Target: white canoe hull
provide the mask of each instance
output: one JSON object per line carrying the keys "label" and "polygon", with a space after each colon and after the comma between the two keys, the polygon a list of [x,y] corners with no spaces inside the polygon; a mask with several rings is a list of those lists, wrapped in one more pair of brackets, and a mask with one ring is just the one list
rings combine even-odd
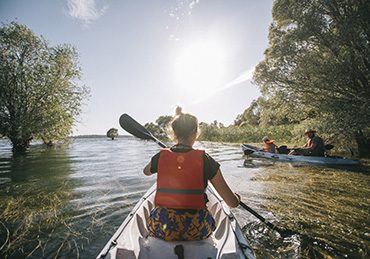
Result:
{"label": "white canoe hull", "polygon": [[241,144],[241,147],[244,153],[254,157],[258,157],[270,159],[277,161],[288,162],[294,162],[307,163],[325,165],[358,165],[360,161],[356,160],[350,159],[343,157],[326,157],[304,156],[292,155],[273,153],[265,152],[255,147],[245,144]]}
{"label": "white canoe hull", "polygon": [[187,241],[171,242],[165,241],[152,237],[148,237],[148,232],[147,225],[150,211],[154,206],[154,198],[156,187],[154,184],[141,199],[100,253],[97,258],[123,258],[127,259],[136,258],[144,259],[155,258],[176,259],[179,257],[175,254],[174,250],[177,245],[182,245],[184,249],[184,258],[220,258],[224,259],[231,258],[255,258],[252,249],[242,233],[241,228],[225,203],[210,185],[207,189],[207,194],[209,201],[207,204],[209,210],[212,214],[216,222],[216,229],[210,238],[200,241]]}

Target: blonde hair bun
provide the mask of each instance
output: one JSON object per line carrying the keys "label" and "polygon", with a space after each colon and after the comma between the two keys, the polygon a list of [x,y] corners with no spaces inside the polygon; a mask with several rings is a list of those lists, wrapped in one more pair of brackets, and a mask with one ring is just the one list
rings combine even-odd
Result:
{"label": "blonde hair bun", "polygon": [[182,140],[180,141],[186,140],[193,134],[198,132],[198,122],[197,118],[193,115],[187,113],[183,113],[181,107],[177,106],[175,111],[175,115],[170,123],[171,129],[172,127],[172,133],[170,130],[170,135],[172,135],[175,140]]}

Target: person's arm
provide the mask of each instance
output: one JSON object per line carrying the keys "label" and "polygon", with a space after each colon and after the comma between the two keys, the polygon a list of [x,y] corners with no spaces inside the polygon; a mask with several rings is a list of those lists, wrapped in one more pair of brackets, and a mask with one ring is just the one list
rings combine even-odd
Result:
{"label": "person's arm", "polygon": [[317,141],[313,140],[311,141],[306,143],[305,147],[303,149],[307,150],[308,151],[314,150],[317,145]]}
{"label": "person's arm", "polygon": [[309,151],[310,151],[314,150],[317,145],[317,144],[312,142],[311,146],[309,146],[305,149]]}
{"label": "person's arm", "polygon": [[150,172],[151,166],[151,162],[150,162],[144,167],[143,172],[144,174],[148,176],[152,175],[151,170]]}
{"label": "person's arm", "polygon": [[160,154],[161,153],[157,153],[157,154],[153,156],[148,164],[144,167],[143,172],[145,175],[149,176],[156,173],[158,168],[158,162]]}
{"label": "person's arm", "polygon": [[234,193],[232,191],[229,187],[222,175],[221,170],[219,169],[216,174],[210,181],[215,188],[216,190],[224,200],[228,206],[232,208],[237,207],[240,202],[240,197],[239,197]]}

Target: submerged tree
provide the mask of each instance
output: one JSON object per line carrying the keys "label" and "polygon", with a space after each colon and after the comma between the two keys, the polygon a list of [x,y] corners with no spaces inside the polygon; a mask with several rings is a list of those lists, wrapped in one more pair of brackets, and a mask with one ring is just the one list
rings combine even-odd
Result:
{"label": "submerged tree", "polygon": [[114,128],[110,128],[107,132],[107,137],[112,138],[110,139],[114,140],[114,138],[118,137],[119,133],[118,135],[118,129]]}
{"label": "submerged tree", "polygon": [[71,132],[74,121],[81,112],[80,108],[83,100],[88,94],[88,89],[84,86],[79,86],[76,82],[80,77],[81,72],[78,63],[78,54],[74,47],[67,45],[62,45],[54,47],[50,47],[45,39],[37,36],[26,26],[14,22],[0,27],[0,134],[9,138],[13,146],[13,151],[24,151],[29,145],[30,140],[34,138],[41,139],[48,143],[66,138]]}
{"label": "submerged tree", "polygon": [[275,0],[273,7],[273,22],[270,28],[269,37],[269,46],[265,53],[265,59],[256,67],[254,78],[264,94],[272,96],[280,93],[284,95],[287,101],[307,107],[307,110],[314,110],[326,129],[350,141],[356,139],[360,155],[369,152],[369,140],[364,137],[364,132],[370,128],[370,52],[370,2],[366,0],[355,1],[345,0],[332,1],[310,0],[297,1],[289,0]]}

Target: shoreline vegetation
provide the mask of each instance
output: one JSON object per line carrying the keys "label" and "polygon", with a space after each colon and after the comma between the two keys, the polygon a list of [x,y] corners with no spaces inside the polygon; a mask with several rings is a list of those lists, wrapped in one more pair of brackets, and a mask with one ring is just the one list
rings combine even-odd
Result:
{"label": "shoreline vegetation", "polygon": [[[258,127],[249,127],[245,126],[240,127],[231,125],[226,127],[218,123],[206,124],[208,123],[200,122],[200,135],[197,142],[214,142],[238,145],[244,143],[263,148],[262,138],[267,135],[274,139],[276,144],[279,146],[285,145],[289,147],[300,147],[305,143],[306,139],[299,129],[292,127],[283,126],[270,128],[266,127],[262,129]],[[330,152],[330,154],[358,158],[358,154],[352,150],[339,145],[339,147],[335,141],[327,141],[324,134],[324,139],[326,143],[333,144],[334,148]],[[80,139],[97,138],[110,140],[110,138],[103,134],[88,134],[84,135],[73,135],[68,137],[65,141],[57,143],[53,143],[57,146],[67,144],[74,139]],[[155,129],[152,122],[150,127],[147,123],[145,126],[151,128],[150,132],[156,137],[162,141],[169,143],[173,141],[167,137],[167,130],[157,125]],[[119,135],[114,138],[135,138],[134,136],[127,134]],[[33,140],[30,144],[38,144],[48,146],[41,140]],[[11,141],[6,137],[2,137],[1,139]]]}

